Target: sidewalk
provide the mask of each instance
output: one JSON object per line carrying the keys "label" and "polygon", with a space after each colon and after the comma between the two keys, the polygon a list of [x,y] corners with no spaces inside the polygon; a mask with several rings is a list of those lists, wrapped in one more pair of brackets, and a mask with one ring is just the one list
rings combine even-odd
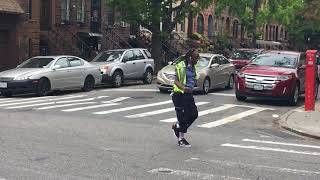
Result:
{"label": "sidewalk", "polygon": [[304,106],[301,107],[290,111],[284,115],[280,117],[279,124],[282,127],[293,132],[303,135],[315,138],[319,138],[320,140],[320,102],[319,99],[316,103],[315,107],[315,111],[307,112],[304,110]]}

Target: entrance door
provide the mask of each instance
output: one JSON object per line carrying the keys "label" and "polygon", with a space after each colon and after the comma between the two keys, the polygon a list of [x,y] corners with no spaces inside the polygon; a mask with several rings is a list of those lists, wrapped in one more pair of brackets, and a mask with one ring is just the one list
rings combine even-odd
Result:
{"label": "entrance door", "polygon": [[40,13],[41,11],[40,22],[40,27],[41,31],[45,31],[49,30],[50,26],[50,0],[41,0],[41,6]]}
{"label": "entrance door", "polygon": [[8,30],[0,30],[0,58],[1,56],[0,61],[0,73],[1,71],[6,69],[7,64],[6,60],[7,62],[9,58],[8,54],[9,56],[8,52],[9,34]]}
{"label": "entrance door", "polygon": [[96,33],[100,32],[101,22],[101,0],[91,0],[91,32],[95,32]]}

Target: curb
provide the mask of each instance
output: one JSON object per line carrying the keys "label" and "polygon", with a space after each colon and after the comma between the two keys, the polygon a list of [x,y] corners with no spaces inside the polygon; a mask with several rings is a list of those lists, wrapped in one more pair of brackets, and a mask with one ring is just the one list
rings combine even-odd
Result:
{"label": "curb", "polygon": [[301,109],[301,107],[297,108],[288,112],[280,117],[280,119],[277,123],[280,127],[281,128],[285,129],[286,130],[297,134],[300,135],[311,138],[318,139],[320,140],[320,136],[311,134],[307,132],[295,129],[288,126],[287,121],[290,116],[295,113],[297,109]]}

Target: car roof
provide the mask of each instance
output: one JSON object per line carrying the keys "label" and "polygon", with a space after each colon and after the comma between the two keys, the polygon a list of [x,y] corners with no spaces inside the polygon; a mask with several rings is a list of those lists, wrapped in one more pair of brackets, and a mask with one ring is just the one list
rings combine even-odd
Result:
{"label": "car roof", "polygon": [[219,56],[217,55],[221,56],[223,56],[219,54],[205,53],[199,53],[199,55],[203,57],[206,57]]}
{"label": "car roof", "polygon": [[241,48],[237,49],[234,50],[243,51],[258,52],[266,50],[264,49],[256,49],[244,48]]}
{"label": "car roof", "polygon": [[80,57],[68,55],[56,55],[52,56],[36,56],[32,58],[53,58],[66,57],[73,57],[80,58]]}
{"label": "car roof", "polygon": [[117,49],[107,50],[103,52],[112,51],[120,51],[133,50],[148,50],[144,48],[129,48],[127,49]]}
{"label": "car roof", "polygon": [[279,51],[275,50],[270,50],[272,51],[268,51],[264,54],[277,54],[292,55],[297,55],[297,56],[301,54],[301,52],[293,51],[287,51],[277,50]]}

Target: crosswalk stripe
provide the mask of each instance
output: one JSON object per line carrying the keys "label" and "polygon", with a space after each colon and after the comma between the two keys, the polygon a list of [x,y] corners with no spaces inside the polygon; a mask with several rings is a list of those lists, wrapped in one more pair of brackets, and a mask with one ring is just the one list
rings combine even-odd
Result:
{"label": "crosswalk stripe", "polygon": [[119,103],[106,103],[108,104],[103,104],[90,106],[84,107],[75,108],[62,110],[64,112],[72,112],[84,110],[99,108],[104,107],[115,106],[121,104]]}
{"label": "crosswalk stripe", "polygon": [[46,99],[51,98],[58,97],[60,96],[43,96],[45,97],[40,97],[24,98],[9,98],[1,99],[0,104],[7,103],[11,103],[25,101],[29,101],[41,99]]}
{"label": "crosswalk stripe", "polygon": [[[144,113],[132,115],[126,116],[128,118],[139,118],[149,116],[155,115],[163,113],[170,112],[175,110],[174,107],[170,107],[172,108],[167,108],[154,111],[152,111]],[[198,106],[207,104],[210,102],[199,102],[195,104]]]}
{"label": "crosswalk stripe", "polygon": [[223,96],[228,96],[233,97],[236,95],[234,94],[220,93],[208,93],[212,95]]}
{"label": "crosswalk stripe", "polygon": [[286,143],[281,142],[269,141],[258,140],[248,139],[244,139],[241,141],[248,142],[253,142],[266,144],[270,144],[281,145],[288,146],[303,147],[311,148],[320,149],[320,146],[309,145],[303,144]]}
{"label": "crosswalk stripe", "polygon": [[123,100],[131,98],[129,97],[119,97],[121,98],[117,98],[109,101],[103,101],[101,102],[105,104],[90,106],[83,107],[68,109],[63,110],[61,111],[67,112],[71,112],[83,110],[93,109],[98,108],[111,106],[118,105],[120,104],[115,102],[118,102],[123,101]]}
{"label": "crosswalk stripe", "polygon": [[227,147],[232,147],[236,148],[251,149],[267,151],[283,152],[287,153],[302,154],[307,155],[320,156],[320,153],[318,152],[303,151],[299,151],[287,149],[275,148],[266,147],[258,146],[248,146],[235,144],[225,143],[227,144],[223,144],[220,146]]}
{"label": "crosswalk stripe", "polygon": [[47,105],[57,104],[70,103],[76,102],[91,101],[96,99],[98,98],[88,98],[86,99],[71,100],[65,101],[59,101],[53,102],[41,103],[31,104],[19,106],[15,106],[6,108],[7,109],[16,109],[29,107],[33,107]]}
{"label": "crosswalk stripe", "polygon": [[156,89],[129,89],[122,88],[120,89],[107,89],[102,91],[106,92],[111,91],[126,92],[157,92],[160,90]]}
{"label": "crosswalk stripe", "polygon": [[35,109],[39,110],[53,109],[56,108],[67,107],[79,105],[90,104],[95,104],[98,102],[85,102],[81,103],[77,103],[67,104],[59,105],[49,106],[38,108]]}
{"label": "crosswalk stripe", "polygon": [[[199,117],[202,116],[213,113],[225,110],[236,106],[237,105],[227,104],[219,107],[218,107],[202,111],[201,110],[198,114]],[[175,118],[172,118],[168,119],[160,120],[161,122],[165,122],[172,123],[170,122],[175,122],[178,120]]]}
{"label": "crosswalk stripe", "polygon": [[9,106],[18,105],[25,104],[36,103],[49,101],[53,101],[67,99],[69,99],[78,98],[83,97],[88,95],[74,95],[76,96],[71,96],[56,98],[49,99],[39,100],[30,101],[20,102],[5,104],[1,104],[0,107]]}
{"label": "crosswalk stripe", "polygon": [[241,113],[235,114],[235,115],[224,118],[223,119],[208,123],[200,125],[197,126],[199,127],[206,128],[210,128],[220,126],[228,123],[233,122],[245,117],[258,113],[265,110],[265,108],[255,108]]}
{"label": "crosswalk stripe", "polygon": [[140,109],[142,108],[155,106],[167,104],[172,103],[172,101],[170,100],[166,101],[163,101],[161,102],[148,104],[135,106],[123,108],[117,109],[108,110],[108,111],[95,112],[92,114],[97,114],[101,115],[104,114],[108,114],[116,112],[120,112],[132,110],[136,109]]}

